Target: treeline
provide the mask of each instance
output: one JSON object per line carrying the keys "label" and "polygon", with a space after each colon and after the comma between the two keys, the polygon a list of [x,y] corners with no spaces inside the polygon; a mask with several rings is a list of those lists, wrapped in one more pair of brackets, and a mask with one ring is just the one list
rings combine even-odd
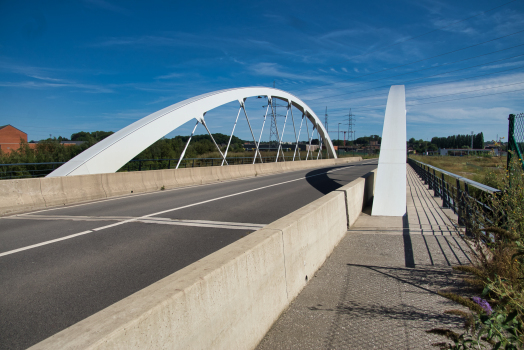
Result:
{"label": "treeline", "polygon": [[[98,142],[112,134],[114,132],[96,131],[94,132],[81,132],[72,134],[70,139],[60,136],[41,140],[32,147],[26,142],[21,140],[20,148],[9,153],[3,153],[0,149],[0,164],[28,163],[61,162],[66,162]],[[82,144],[78,145],[64,145],[60,143],[64,141],[86,141]]]}
{"label": "treeline", "polygon": [[[361,145],[365,146],[369,145],[371,141],[378,141],[379,145],[381,142],[381,137],[378,135],[371,135],[369,136],[360,137],[352,141],[350,141],[346,140],[346,145]],[[344,142],[343,140],[333,140],[333,145],[337,146],[341,146],[345,143]]]}
{"label": "treeline", "polygon": [[[179,158],[190,136],[177,136],[170,139],[164,138],[157,141],[150,146],[135,157],[135,159],[146,159]],[[207,153],[215,152],[216,148],[209,135],[194,135],[185,154],[184,158],[196,158]],[[228,152],[240,152],[244,150],[243,146],[244,141],[234,135]],[[221,148],[224,151],[230,136],[219,133],[212,134],[216,142]]]}
{"label": "treeline", "polygon": [[[0,164],[29,163],[58,162],[66,162],[98,142],[111,135],[114,132],[97,131],[93,132],[81,132],[72,134],[70,139],[60,136],[40,141],[32,148],[27,142],[21,141],[20,148],[9,153],[2,153],[0,148]],[[147,159],[178,158],[190,136],[177,136],[173,138],[165,138],[158,140],[135,157],[135,159]],[[192,139],[185,155],[186,158],[195,158],[217,150],[209,135],[195,135]],[[244,151],[243,145],[244,141],[233,135],[230,147],[230,152]],[[223,151],[229,140],[229,136],[219,133],[212,136]],[[59,142],[63,141],[85,141],[85,143],[78,145],[64,145]]]}
{"label": "treeline", "polygon": [[[455,149],[467,148],[471,148],[471,135],[459,135],[461,134],[444,137],[432,137],[431,143],[435,144],[438,148]],[[484,149],[484,137],[482,132],[481,132],[473,136],[473,149]]]}
{"label": "treeline", "polygon": [[408,140],[407,146],[412,148],[418,153],[423,153],[427,151],[437,151],[438,147],[434,144],[428,141],[425,141],[421,139],[417,140],[414,138],[410,138],[412,139]]}

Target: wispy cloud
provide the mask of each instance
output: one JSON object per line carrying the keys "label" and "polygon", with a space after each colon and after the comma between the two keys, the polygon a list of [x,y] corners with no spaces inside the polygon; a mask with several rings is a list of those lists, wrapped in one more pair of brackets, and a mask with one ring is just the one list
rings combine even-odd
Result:
{"label": "wispy cloud", "polygon": [[155,79],[165,80],[168,79],[179,78],[185,75],[182,73],[170,73],[168,74],[156,77]]}
{"label": "wispy cloud", "polygon": [[316,81],[329,82],[330,80],[326,77],[322,75],[316,76],[301,74],[297,74],[289,72],[282,70],[283,67],[276,63],[262,62],[264,63],[260,63],[254,64],[249,67],[249,70],[252,74],[257,75],[269,76],[273,77],[299,80],[310,81]]}
{"label": "wispy cloud", "polygon": [[74,83],[58,83],[27,81],[21,82],[0,82],[0,86],[4,87],[23,88],[35,89],[52,88],[61,88],[80,89],[83,91],[93,93],[110,93],[114,92],[113,90],[102,86],[90,84]]}

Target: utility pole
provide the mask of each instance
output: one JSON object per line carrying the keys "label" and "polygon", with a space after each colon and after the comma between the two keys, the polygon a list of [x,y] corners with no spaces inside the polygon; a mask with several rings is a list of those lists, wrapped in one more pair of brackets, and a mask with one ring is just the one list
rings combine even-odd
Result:
{"label": "utility pole", "polygon": [[474,131],[471,131],[471,146],[469,151],[468,149],[468,155],[471,153],[469,152],[473,150],[473,139]]}
{"label": "utility pole", "polygon": [[340,155],[340,124],[343,124],[339,122],[338,124],[337,141],[338,141],[337,144],[338,155]]}
{"label": "utility pole", "polygon": [[351,109],[350,109],[348,117],[348,140],[354,141],[354,133],[353,126],[355,125],[354,122],[354,116],[351,111]]}
{"label": "utility pole", "polygon": [[[268,151],[271,151],[272,144],[274,144],[274,143],[278,145],[279,140],[279,136],[277,126],[276,100],[273,97],[271,100],[271,123],[270,130],[269,143],[269,147]],[[273,81],[273,88],[275,88],[275,81]],[[275,147],[277,147],[277,151],[278,153],[278,146]],[[277,153],[277,158],[278,158],[278,154]]]}
{"label": "utility pole", "polygon": [[328,124],[328,120],[327,107],[326,105],[325,114],[325,126],[327,134],[329,135]]}

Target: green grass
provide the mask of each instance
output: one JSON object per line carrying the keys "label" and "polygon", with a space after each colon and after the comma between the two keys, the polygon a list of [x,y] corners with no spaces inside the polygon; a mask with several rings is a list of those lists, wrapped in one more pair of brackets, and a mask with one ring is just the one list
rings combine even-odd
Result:
{"label": "green grass", "polygon": [[455,157],[457,156],[432,156],[410,155],[409,157],[413,159],[436,167],[466,178],[494,187],[499,186],[497,178],[504,175],[507,159],[506,157],[471,156]]}

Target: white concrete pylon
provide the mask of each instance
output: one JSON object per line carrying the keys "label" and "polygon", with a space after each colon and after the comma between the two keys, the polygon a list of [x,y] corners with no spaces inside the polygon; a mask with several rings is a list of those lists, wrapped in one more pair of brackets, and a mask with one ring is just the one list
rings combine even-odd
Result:
{"label": "white concrete pylon", "polygon": [[372,211],[372,216],[403,216],[406,212],[406,118],[405,89],[404,85],[395,85],[390,88],[385,115],[375,189]]}

